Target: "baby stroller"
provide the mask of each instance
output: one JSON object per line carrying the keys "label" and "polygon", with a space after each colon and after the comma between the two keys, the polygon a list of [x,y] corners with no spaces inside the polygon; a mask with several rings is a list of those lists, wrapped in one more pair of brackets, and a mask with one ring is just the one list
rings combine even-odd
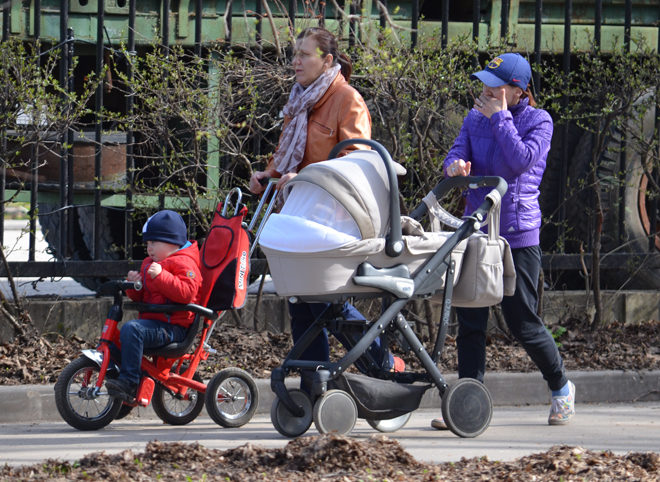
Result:
{"label": "baby stroller", "polygon": [[[476,437],[488,427],[492,414],[492,399],[486,387],[474,379],[460,379],[449,387],[436,365],[442,352],[447,331],[454,286],[459,279],[469,236],[479,230],[493,206],[499,211],[499,201],[506,191],[507,183],[500,177],[454,177],[441,182],[433,191],[437,200],[455,187],[481,188],[490,187],[494,191],[475,212],[457,223],[456,232],[425,232],[416,220],[426,214],[427,206],[423,203],[407,218],[400,215],[397,176],[406,170],[393,162],[388,152],[376,141],[355,139],[340,142],[329,155],[330,160],[308,166],[287,184],[284,194],[286,201],[282,211],[269,217],[261,234],[260,245],[267,258],[277,294],[289,297],[290,302],[322,302],[331,304],[294,346],[282,364],[272,372],[271,388],[277,396],[271,408],[271,419],[276,429],[284,436],[295,437],[305,433],[313,421],[320,433],[349,434],[358,418],[363,418],[378,431],[391,432],[402,427],[418,407],[425,391],[436,386],[442,399],[443,418],[452,432],[462,437]],[[433,352],[428,354],[400,311],[410,300],[434,296],[442,301],[441,324]],[[304,350],[325,327],[331,333],[359,333],[351,339],[345,356],[334,362],[305,361],[299,359]],[[387,352],[378,360],[371,356],[369,347],[379,336],[382,347],[388,347],[390,338],[415,353],[425,371],[396,373],[382,368]],[[356,322],[343,319],[338,308],[349,298],[384,298],[383,313],[374,322]],[[291,372],[299,372],[311,388],[311,396],[304,390],[287,390],[284,381]],[[352,144],[367,144],[373,150],[357,151],[339,159],[332,159],[343,149]],[[345,373],[357,361],[367,376]]]}

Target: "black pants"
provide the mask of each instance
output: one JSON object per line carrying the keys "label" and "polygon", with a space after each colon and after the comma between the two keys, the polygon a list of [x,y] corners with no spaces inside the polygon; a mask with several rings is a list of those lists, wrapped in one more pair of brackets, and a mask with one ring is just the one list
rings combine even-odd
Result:
{"label": "black pants", "polygon": [[[515,294],[510,297],[504,297],[501,303],[503,314],[508,327],[515,338],[523,347],[541,372],[551,390],[560,390],[567,382],[563,362],[553,338],[545,326],[542,319],[537,315],[538,300],[537,287],[541,264],[541,251],[539,245],[525,248],[513,249],[512,253],[517,276]],[[489,308],[456,308],[459,325],[457,342],[459,378],[473,378],[483,382],[486,362],[486,332],[489,313]]]}

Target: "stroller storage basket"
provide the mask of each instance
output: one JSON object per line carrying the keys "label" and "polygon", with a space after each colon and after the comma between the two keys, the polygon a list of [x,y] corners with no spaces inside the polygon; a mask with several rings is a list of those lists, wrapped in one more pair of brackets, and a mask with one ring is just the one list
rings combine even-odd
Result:
{"label": "stroller storage basket", "polygon": [[356,374],[343,374],[339,378],[329,383],[329,388],[338,388],[350,394],[356,403],[358,412],[358,418],[377,420],[389,420],[414,411],[419,408],[423,395],[431,386],[430,384],[418,385],[396,383],[392,381],[378,379]]}

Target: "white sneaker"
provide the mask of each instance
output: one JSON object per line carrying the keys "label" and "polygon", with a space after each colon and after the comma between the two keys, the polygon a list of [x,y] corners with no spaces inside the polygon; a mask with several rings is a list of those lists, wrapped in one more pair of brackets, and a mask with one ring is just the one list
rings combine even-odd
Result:
{"label": "white sneaker", "polygon": [[551,425],[563,425],[569,423],[575,415],[575,386],[572,382],[568,381],[569,387],[569,394],[566,396],[557,396],[553,397],[548,423]]}

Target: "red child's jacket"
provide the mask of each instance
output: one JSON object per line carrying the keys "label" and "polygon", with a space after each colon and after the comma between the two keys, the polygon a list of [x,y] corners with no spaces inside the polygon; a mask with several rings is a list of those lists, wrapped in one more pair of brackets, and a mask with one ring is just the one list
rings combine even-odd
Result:
{"label": "red child's jacket", "polygon": [[[143,287],[141,291],[127,290],[126,293],[131,300],[144,303],[155,304],[179,303],[184,304],[192,303],[199,304],[202,281],[202,276],[200,270],[200,259],[198,246],[196,241],[191,241],[191,245],[172,254],[160,263],[163,270],[157,277],[152,279],[147,271],[152,262],[151,257],[147,257],[142,263],[141,268]],[[170,314],[141,312],[140,318],[157,320],[186,327],[190,326],[194,319],[194,313],[183,311]]]}

